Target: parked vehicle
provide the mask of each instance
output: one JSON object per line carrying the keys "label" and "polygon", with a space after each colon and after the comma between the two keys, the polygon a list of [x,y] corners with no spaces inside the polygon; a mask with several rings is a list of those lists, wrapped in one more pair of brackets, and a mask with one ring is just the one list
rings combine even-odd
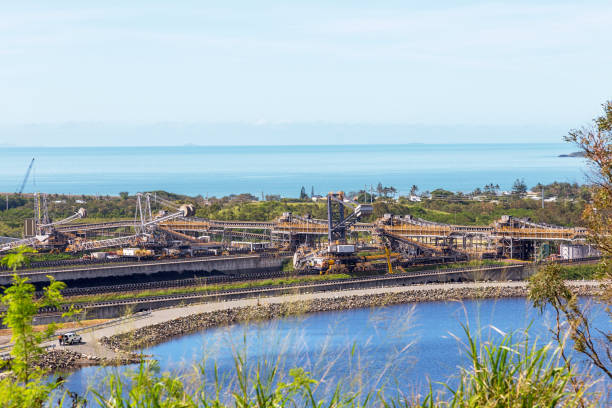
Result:
{"label": "parked vehicle", "polygon": [[68,332],[63,334],[58,337],[59,343],[61,345],[69,345],[78,344],[82,342],[82,340],[81,336],[76,333],[72,332]]}

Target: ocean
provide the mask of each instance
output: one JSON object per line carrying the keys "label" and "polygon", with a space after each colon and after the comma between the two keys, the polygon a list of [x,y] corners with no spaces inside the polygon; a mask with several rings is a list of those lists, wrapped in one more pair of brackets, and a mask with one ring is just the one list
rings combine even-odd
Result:
{"label": "ocean", "polygon": [[509,190],[516,179],[522,177],[530,188],[538,183],[562,182],[583,183],[586,179],[585,159],[557,157],[577,150],[567,143],[535,144],[441,144],[302,146],[245,146],[117,147],[70,147],[50,148],[0,147],[0,192],[15,192],[19,188],[31,159],[35,157],[35,164],[24,192],[115,195],[122,191],[133,193],[145,191],[160,190],[189,195],[218,196],[250,192],[257,196],[276,194],[285,197],[297,197],[303,185],[309,194],[313,187],[316,194],[325,194],[330,191],[356,191],[379,183],[396,188],[400,194],[407,194],[414,184],[422,191],[438,188],[467,192],[489,183],[498,184],[502,190]]}

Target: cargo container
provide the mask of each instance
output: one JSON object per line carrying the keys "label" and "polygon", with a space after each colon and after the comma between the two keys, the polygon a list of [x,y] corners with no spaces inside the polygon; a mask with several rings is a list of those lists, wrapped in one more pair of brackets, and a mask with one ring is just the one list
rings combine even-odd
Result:
{"label": "cargo container", "polygon": [[126,257],[138,257],[136,258],[150,257],[154,256],[154,252],[151,250],[136,248],[123,248],[122,250],[118,251],[121,256]]}
{"label": "cargo container", "polygon": [[92,252],[91,254],[91,258],[94,259],[99,260],[103,260],[107,259],[108,255],[108,253],[106,252]]}
{"label": "cargo container", "polygon": [[133,257],[137,256],[136,254],[139,249],[140,248],[123,248],[120,252],[122,256]]}
{"label": "cargo container", "polygon": [[600,256],[600,253],[590,245],[564,244],[560,244],[560,255],[561,259],[571,260],[576,259]]}
{"label": "cargo container", "polygon": [[343,254],[350,254],[355,252],[355,245],[349,244],[334,244],[336,245],[332,245],[328,248],[330,253]]}

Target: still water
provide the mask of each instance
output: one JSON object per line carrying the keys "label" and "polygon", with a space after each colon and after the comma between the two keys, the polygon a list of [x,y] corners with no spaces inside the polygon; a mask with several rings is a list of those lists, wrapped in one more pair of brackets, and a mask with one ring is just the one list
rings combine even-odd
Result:
{"label": "still water", "polygon": [[[524,298],[510,298],[457,302],[431,302],[384,307],[319,313],[255,323],[241,324],[212,329],[174,339],[143,351],[158,360],[162,370],[178,374],[192,373],[196,364],[206,362],[207,371],[204,376],[208,384],[214,381],[212,368],[215,364],[224,383],[229,383],[234,379],[232,375],[236,356],[243,357],[251,370],[259,364],[270,366],[279,362],[281,375],[285,375],[291,367],[303,367],[322,383],[317,391],[321,396],[331,392],[338,379],[342,379],[346,389],[368,389],[384,387],[388,395],[425,393],[431,380],[435,389],[440,389],[439,381],[453,381],[452,377],[458,373],[457,367],[467,361],[462,342],[466,339],[461,324],[468,324],[474,333],[479,332],[483,339],[500,340],[499,331],[507,332],[529,330],[530,339],[543,343],[550,341],[549,328],[554,318],[549,311],[541,317]],[[134,366],[117,368],[87,367],[74,373],[68,378],[67,389],[84,394],[90,385],[98,387],[105,375],[111,372],[130,370]],[[595,327],[610,330],[610,323],[602,309],[594,307],[591,312]],[[601,390],[612,385],[603,382],[596,386]]]}
{"label": "still water", "polygon": [[583,159],[557,157],[576,149],[567,143],[549,144],[444,144],[309,146],[263,146],[203,147],[199,146],[169,147],[35,148],[18,148],[0,147],[0,192],[12,192],[17,190],[23,179],[30,160],[35,157],[34,170],[24,192],[34,192],[115,195],[122,191],[133,193],[145,191],[164,190],[180,194],[222,196],[237,193],[251,193],[257,195],[279,194],[286,197],[298,197],[302,185],[309,194],[312,187],[317,195],[338,190],[355,191],[380,182],[384,185],[396,187],[401,194],[407,194],[414,184],[422,191],[443,188],[455,191],[469,191],[490,183],[499,184],[502,190],[509,190],[516,178],[524,178],[528,186],[556,181],[585,183],[585,167]]}

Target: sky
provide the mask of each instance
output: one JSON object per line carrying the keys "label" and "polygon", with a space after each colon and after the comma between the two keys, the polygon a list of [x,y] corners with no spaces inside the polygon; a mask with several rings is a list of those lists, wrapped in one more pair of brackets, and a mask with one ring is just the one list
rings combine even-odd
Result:
{"label": "sky", "polygon": [[0,145],[59,146],[75,145],[280,144],[341,143],[559,142],[568,129],[584,125],[601,111],[600,105],[611,97],[612,1],[522,1],[494,2],[472,1],[267,1],[111,1],[98,2],[56,1],[0,2]]}

